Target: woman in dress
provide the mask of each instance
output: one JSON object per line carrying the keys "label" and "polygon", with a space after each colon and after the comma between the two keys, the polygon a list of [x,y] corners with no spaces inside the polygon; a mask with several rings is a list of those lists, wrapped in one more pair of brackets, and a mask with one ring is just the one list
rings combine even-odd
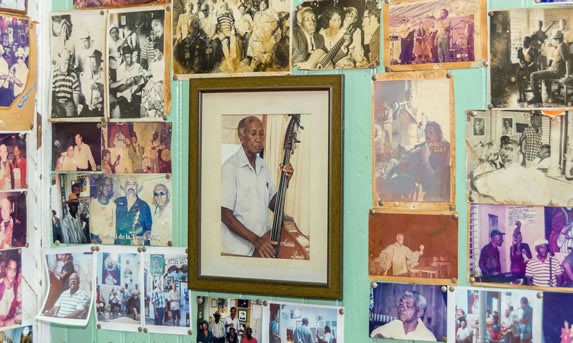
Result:
{"label": "woman in dress", "polygon": [[338,69],[350,68],[354,67],[354,62],[348,56],[348,48],[352,42],[351,35],[345,33],[351,33],[352,27],[342,27],[342,16],[340,12],[337,8],[328,8],[321,17],[322,27],[319,32],[324,41],[324,46],[328,57],[324,62],[326,63],[320,63],[323,68],[331,64]]}
{"label": "woman in dress", "polygon": [[523,277],[525,276],[526,262],[526,257],[528,261],[532,258],[532,254],[530,248],[528,244],[522,242],[523,239],[520,228],[521,228],[521,221],[516,222],[516,227],[513,233],[513,242],[510,249],[510,271],[516,276]]}

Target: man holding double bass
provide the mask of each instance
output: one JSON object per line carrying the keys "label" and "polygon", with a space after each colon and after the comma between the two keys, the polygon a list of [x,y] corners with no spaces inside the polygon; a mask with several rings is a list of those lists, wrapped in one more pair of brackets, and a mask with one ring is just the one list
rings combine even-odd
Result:
{"label": "man holding double bass", "polygon": [[[226,160],[222,167],[222,202],[221,209],[222,231],[222,253],[226,254],[250,256],[254,254],[261,257],[272,258],[276,257],[275,246],[280,243],[264,235],[271,230],[269,223],[269,209],[275,212],[275,206],[277,199],[277,190],[271,178],[271,170],[266,161],[258,155],[264,147],[265,137],[265,131],[261,120],[253,116],[242,118],[238,125],[238,136],[242,146],[237,152]],[[285,163],[281,168],[287,184],[295,171],[290,163]]]}

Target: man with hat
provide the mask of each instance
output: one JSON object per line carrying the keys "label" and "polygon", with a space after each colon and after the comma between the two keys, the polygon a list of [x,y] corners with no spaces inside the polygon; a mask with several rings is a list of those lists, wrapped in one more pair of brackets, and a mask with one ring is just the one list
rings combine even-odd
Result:
{"label": "man with hat", "polygon": [[564,36],[562,31],[558,30],[552,36],[555,48],[552,55],[550,58],[551,61],[549,69],[538,71],[531,73],[530,78],[531,85],[533,92],[533,97],[528,102],[528,104],[539,104],[543,102],[541,94],[541,81],[545,81],[547,92],[547,97],[550,98],[550,84],[551,80],[561,78],[567,75],[567,71],[566,62],[569,57],[569,51],[567,46],[564,42]]}
{"label": "man with hat", "polygon": [[68,210],[62,221],[62,228],[64,241],[61,243],[74,244],[80,244],[89,242],[83,231],[83,224],[79,214],[78,215],[79,203],[79,199],[75,193],[70,193],[68,197],[67,206]]}
{"label": "man with hat", "polygon": [[21,94],[24,89],[28,74],[29,70],[26,61],[27,54],[23,47],[18,47],[15,54],[17,60],[15,64],[13,64],[10,70],[13,80],[14,84],[13,89],[14,98]]}
{"label": "man with hat", "polygon": [[225,325],[223,321],[219,320],[221,319],[221,315],[218,311],[213,314],[214,318],[214,322],[211,325],[211,330],[214,337],[214,343],[225,343],[226,333]]}
{"label": "man with hat", "polygon": [[525,274],[527,278],[531,279],[531,284],[538,286],[545,286],[554,287],[559,286],[560,280],[560,276],[564,273],[558,260],[549,253],[549,242],[545,239],[537,239],[534,243],[535,249],[537,253],[536,257],[528,262],[526,268],[526,272]]}
{"label": "man with hat", "polygon": [[101,65],[103,61],[102,56],[102,52],[96,49],[88,56],[89,60],[88,69],[86,69],[80,73],[82,99],[85,105],[81,114],[82,116],[99,117],[103,116],[104,96],[104,72]]}
{"label": "man with hat", "polygon": [[140,64],[136,63],[134,59],[134,50],[128,45],[124,45],[121,49],[123,57],[124,63],[117,67],[117,81],[109,83],[111,91],[116,92],[115,99],[110,95],[110,107],[111,113],[114,118],[119,115],[122,118],[140,118],[141,96],[141,91],[145,85],[144,71]]}
{"label": "man with hat", "polygon": [[489,276],[496,275],[501,273],[501,268],[500,259],[499,248],[503,242],[503,236],[505,234],[496,229],[495,229],[490,232],[490,242],[481,249],[479,261],[479,266],[481,270],[482,276]]}
{"label": "man with hat", "polygon": [[88,30],[84,29],[80,35],[79,39],[82,43],[80,47],[76,51],[75,69],[78,74],[85,71],[89,70],[89,60],[95,50],[94,43]]}

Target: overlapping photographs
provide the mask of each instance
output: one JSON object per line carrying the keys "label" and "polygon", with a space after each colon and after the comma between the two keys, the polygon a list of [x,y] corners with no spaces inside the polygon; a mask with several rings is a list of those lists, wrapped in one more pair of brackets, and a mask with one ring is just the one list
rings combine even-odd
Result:
{"label": "overlapping photographs", "polygon": [[254,75],[285,74],[290,71],[289,49],[291,1],[266,0],[255,2],[204,2],[200,5],[197,1],[186,0],[174,2],[173,25],[173,48],[174,74],[181,78],[209,76],[227,76],[231,74]]}
{"label": "overlapping photographs", "polygon": [[117,247],[103,247],[97,256],[96,298],[95,302],[97,317],[97,322],[103,329],[129,331],[136,331],[141,326],[143,321],[144,295],[142,294],[144,285],[140,254],[134,249],[130,253],[128,249]]}
{"label": "overlapping photographs", "polygon": [[395,280],[414,282],[421,281],[425,283],[440,284],[449,283],[452,278],[457,278],[457,245],[448,243],[457,242],[458,222],[452,215],[433,215],[419,214],[377,213],[369,217],[369,278],[377,280]]}
{"label": "overlapping photographs", "polygon": [[473,63],[485,59],[487,54],[487,42],[485,8],[485,1],[481,0],[427,0],[414,2],[405,0],[391,1],[384,5],[385,59],[385,65],[393,70],[419,70],[441,68],[465,68],[479,64]]}
{"label": "overlapping photographs", "polygon": [[471,111],[467,118],[466,144],[468,197],[470,202],[527,205],[571,206],[572,202],[573,182],[573,155],[568,147],[573,139],[573,133],[570,123],[572,112],[566,112],[562,115],[550,117],[539,111],[495,111]]}
{"label": "overlapping photographs", "polygon": [[52,125],[52,129],[53,147],[52,151],[53,170],[60,172],[68,172],[97,171],[101,169],[101,133],[100,124],[96,123],[60,123]]}
{"label": "overlapping photographs", "polygon": [[50,106],[51,118],[75,119],[80,118],[100,118],[104,116],[104,108],[107,101],[105,89],[105,46],[106,18],[103,13],[96,11],[87,11],[83,12],[64,12],[53,14],[51,18],[51,57],[53,62],[52,71]]}
{"label": "overlapping photographs", "polygon": [[490,91],[491,103],[494,108],[543,108],[571,106],[571,83],[573,79],[567,73],[566,63],[569,62],[573,38],[569,23],[573,23],[573,8],[566,7],[552,8],[518,9],[494,11],[490,19]]}
{"label": "overlapping photographs", "polygon": [[26,146],[26,134],[10,133],[8,134],[0,134],[0,191],[4,191],[18,189],[25,189],[27,186],[27,181],[26,177],[27,171]]}
{"label": "overlapping photographs", "polygon": [[319,2],[305,1],[298,8],[293,21],[292,64],[300,69],[338,69],[375,68],[379,63],[380,37],[380,12],[375,1],[360,2],[356,0],[330,1]]}
{"label": "overlapping photographs", "polygon": [[145,326],[152,332],[176,334],[186,334],[191,327],[190,314],[190,293],[188,281],[188,259],[185,249],[170,249],[168,254],[164,249],[156,249],[150,248],[144,256],[145,298],[151,300],[145,303]]}
{"label": "overlapping photographs", "polygon": [[108,68],[108,89],[109,101],[108,111],[111,119],[157,119],[169,112],[167,106],[170,102],[170,91],[168,82],[169,76],[168,62],[170,54],[169,36],[170,18],[163,7],[153,7],[144,9],[118,10],[110,10],[108,21],[107,54]]}
{"label": "overlapping photographs", "polygon": [[370,298],[369,330],[371,338],[379,338],[424,341],[445,341],[447,336],[447,315],[448,291],[442,291],[441,286],[418,285],[390,283],[376,283],[376,287],[371,289]]}
{"label": "overlapping photographs", "polygon": [[108,174],[161,173],[171,173],[171,126],[167,123],[109,123],[102,130],[102,172]]}
{"label": "overlapping photographs", "polygon": [[526,285],[539,288],[560,287],[569,288],[573,287],[573,233],[572,229],[573,211],[567,207],[532,207],[497,205],[472,204],[470,208],[469,228],[470,244],[470,276],[474,277],[477,283],[491,283],[518,285]]}
{"label": "overlapping photographs", "polygon": [[454,175],[454,111],[453,80],[446,77],[446,70],[433,72],[421,72],[378,74],[374,82],[373,109],[373,136],[372,140],[373,160],[373,206],[384,206],[384,203],[393,202],[396,209],[448,209],[454,201],[455,188],[452,176]]}
{"label": "overlapping photographs", "polygon": [[49,276],[50,283],[48,293],[38,317],[41,320],[65,325],[84,326],[87,324],[91,312],[92,302],[94,295],[93,284],[95,268],[93,254],[84,247],[70,247],[64,251],[56,249],[46,249],[44,253],[46,265]]}
{"label": "overlapping photographs", "polygon": [[305,305],[293,303],[270,303],[268,307],[264,306],[263,319],[264,324],[268,321],[269,325],[262,325],[268,327],[268,331],[263,331],[263,342],[308,342],[344,343],[344,317],[340,311],[341,307],[313,305]]}
{"label": "overlapping photographs", "polygon": [[5,342],[10,342],[33,343],[33,327],[31,325],[27,326],[21,327],[8,330],[0,331],[0,341]]}
{"label": "overlapping photographs", "polygon": [[259,342],[272,342],[264,339],[263,335],[269,326],[263,324],[263,305],[254,300],[246,299],[222,298],[197,297],[197,307],[196,330],[197,342],[204,342],[211,334],[215,339],[220,338],[226,339],[231,342],[242,342],[243,337],[253,338]]}
{"label": "overlapping photographs", "polygon": [[451,325],[448,329],[448,337],[455,337],[455,341],[460,343],[481,342],[542,342],[542,332],[541,323],[545,318],[545,310],[541,316],[545,301],[545,295],[542,301],[536,292],[524,290],[497,290],[460,287],[455,290],[455,310],[449,314],[448,320]]}
{"label": "overlapping photographs", "polygon": [[73,0],[73,6],[77,9],[109,8],[129,6],[144,5],[170,3],[166,0]]}
{"label": "overlapping photographs", "polygon": [[[67,244],[86,244],[92,241],[92,235],[90,232],[90,176],[85,174],[67,173],[69,174],[59,174],[53,175],[53,183],[51,195],[53,242]],[[93,227],[100,227],[98,224]],[[99,221],[99,217],[94,218]]]}

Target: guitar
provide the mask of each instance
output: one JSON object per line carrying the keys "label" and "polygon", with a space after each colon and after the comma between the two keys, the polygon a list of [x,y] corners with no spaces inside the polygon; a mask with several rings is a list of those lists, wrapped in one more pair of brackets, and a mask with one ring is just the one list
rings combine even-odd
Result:
{"label": "guitar", "polygon": [[341,37],[333,46],[328,52],[323,48],[319,48],[313,51],[306,62],[301,63],[298,65],[300,69],[315,69],[320,70],[334,67],[336,63],[332,62],[334,58],[342,47],[345,41],[345,35],[352,35],[356,28],[352,24],[351,26],[342,28],[343,34]]}

